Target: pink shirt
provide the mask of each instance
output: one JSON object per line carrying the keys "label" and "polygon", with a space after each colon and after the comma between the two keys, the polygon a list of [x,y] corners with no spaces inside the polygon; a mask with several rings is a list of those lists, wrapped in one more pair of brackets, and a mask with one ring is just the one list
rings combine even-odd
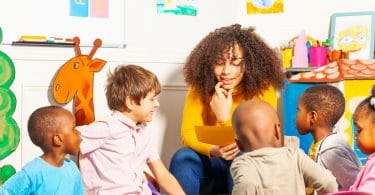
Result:
{"label": "pink shirt", "polygon": [[375,153],[372,153],[367,159],[365,164],[363,168],[359,173],[356,180],[352,186],[351,185],[350,191],[360,191],[374,193],[375,191]]}
{"label": "pink shirt", "polygon": [[122,194],[152,194],[147,184],[147,180],[143,172],[146,167],[146,163],[160,158],[155,148],[152,144],[149,132],[141,125],[137,125],[123,114],[119,112],[114,112],[103,120],[96,121],[88,125],[76,127],[81,133],[82,141],[80,146],[81,152],[79,160],[80,169],[82,174],[85,191],[89,194],[109,194],[113,195]]}

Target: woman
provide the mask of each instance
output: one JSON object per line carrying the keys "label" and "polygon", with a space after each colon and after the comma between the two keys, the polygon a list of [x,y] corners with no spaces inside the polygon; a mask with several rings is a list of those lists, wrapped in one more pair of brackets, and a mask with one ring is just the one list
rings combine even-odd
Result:
{"label": "woman", "polygon": [[190,85],[185,102],[181,130],[182,143],[187,147],[179,149],[171,159],[170,170],[182,186],[187,194],[210,193],[230,193],[233,185],[229,170],[231,161],[238,155],[239,149],[235,143],[222,147],[199,142],[196,137],[195,126],[209,125],[214,126],[231,126],[231,117],[234,110],[240,103],[253,98],[259,98],[268,102],[276,108],[277,104],[276,90],[283,89],[284,75],[280,61],[275,52],[254,32],[254,28],[242,28],[238,23],[230,26],[217,29],[206,36],[191,52],[184,67],[184,73],[185,81]]}

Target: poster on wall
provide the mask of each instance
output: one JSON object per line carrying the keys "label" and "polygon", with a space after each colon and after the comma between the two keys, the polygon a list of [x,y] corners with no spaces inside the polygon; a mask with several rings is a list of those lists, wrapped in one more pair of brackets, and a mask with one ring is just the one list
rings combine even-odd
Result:
{"label": "poster on wall", "polygon": [[182,15],[195,16],[197,15],[197,11],[195,3],[196,3],[195,0],[157,0],[157,13],[160,14],[165,14]]}
{"label": "poster on wall", "polygon": [[104,18],[108,18],[109,8],[109,0],[70,0],[70,16],[83,17],[88,17],[90,12],[90,17]]}
{"label": "poster on wall", "polygon": [[89,5],[88,0],[70,0],[70,16],[83,17],[88,17],[88,7]]}
{"label": "poster on wall", "polygon": [[247,13],[248,15],[255,14],[266,14],[279,13],[283,13],[284,9],[284,7],[283,0],[247,0],[246,3],[246,7]]}
{"label": "poster on wall", "polygon": [[349,59],[374,59],[374,50],[375,16],[375,12],[349,12],[347,13],[339,13],[333,14],[331,18],[330,35],[332,42],[331,48],[337,50],[341,50],[349,53]]}

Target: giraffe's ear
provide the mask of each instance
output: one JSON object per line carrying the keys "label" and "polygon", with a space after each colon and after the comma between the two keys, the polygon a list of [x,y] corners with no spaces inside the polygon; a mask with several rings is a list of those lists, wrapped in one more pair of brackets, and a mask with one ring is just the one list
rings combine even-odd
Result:
{"label": "giraffe's ear", "polygon": [[98,59],[95,59],[91,60],[88,64],[88,68],[89,66],[90,71],[94,72],[98,72],[103,68],[106,63],[106,61],[104,60]]}

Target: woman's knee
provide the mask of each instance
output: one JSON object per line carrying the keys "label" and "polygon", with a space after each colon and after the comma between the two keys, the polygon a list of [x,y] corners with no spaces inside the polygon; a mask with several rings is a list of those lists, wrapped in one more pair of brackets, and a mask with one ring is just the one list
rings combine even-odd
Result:
{"label": "woman's knee", "polygon": [[183,147],[185,148],[180,148],[173,156],[171,160],[170,167],[170,168],[174,167],[174,169],[189,168],[189,167],[193,169],[199,169],[202,167],[203,167],[204,162],[204,157],[192,149],[187,147]]}
{"label": "woman's knee", "polygon": [[181,163],[199,159],[199,155],[192,149],[187,147],[183,147],[176,151],[172,158],[171,163]]}

